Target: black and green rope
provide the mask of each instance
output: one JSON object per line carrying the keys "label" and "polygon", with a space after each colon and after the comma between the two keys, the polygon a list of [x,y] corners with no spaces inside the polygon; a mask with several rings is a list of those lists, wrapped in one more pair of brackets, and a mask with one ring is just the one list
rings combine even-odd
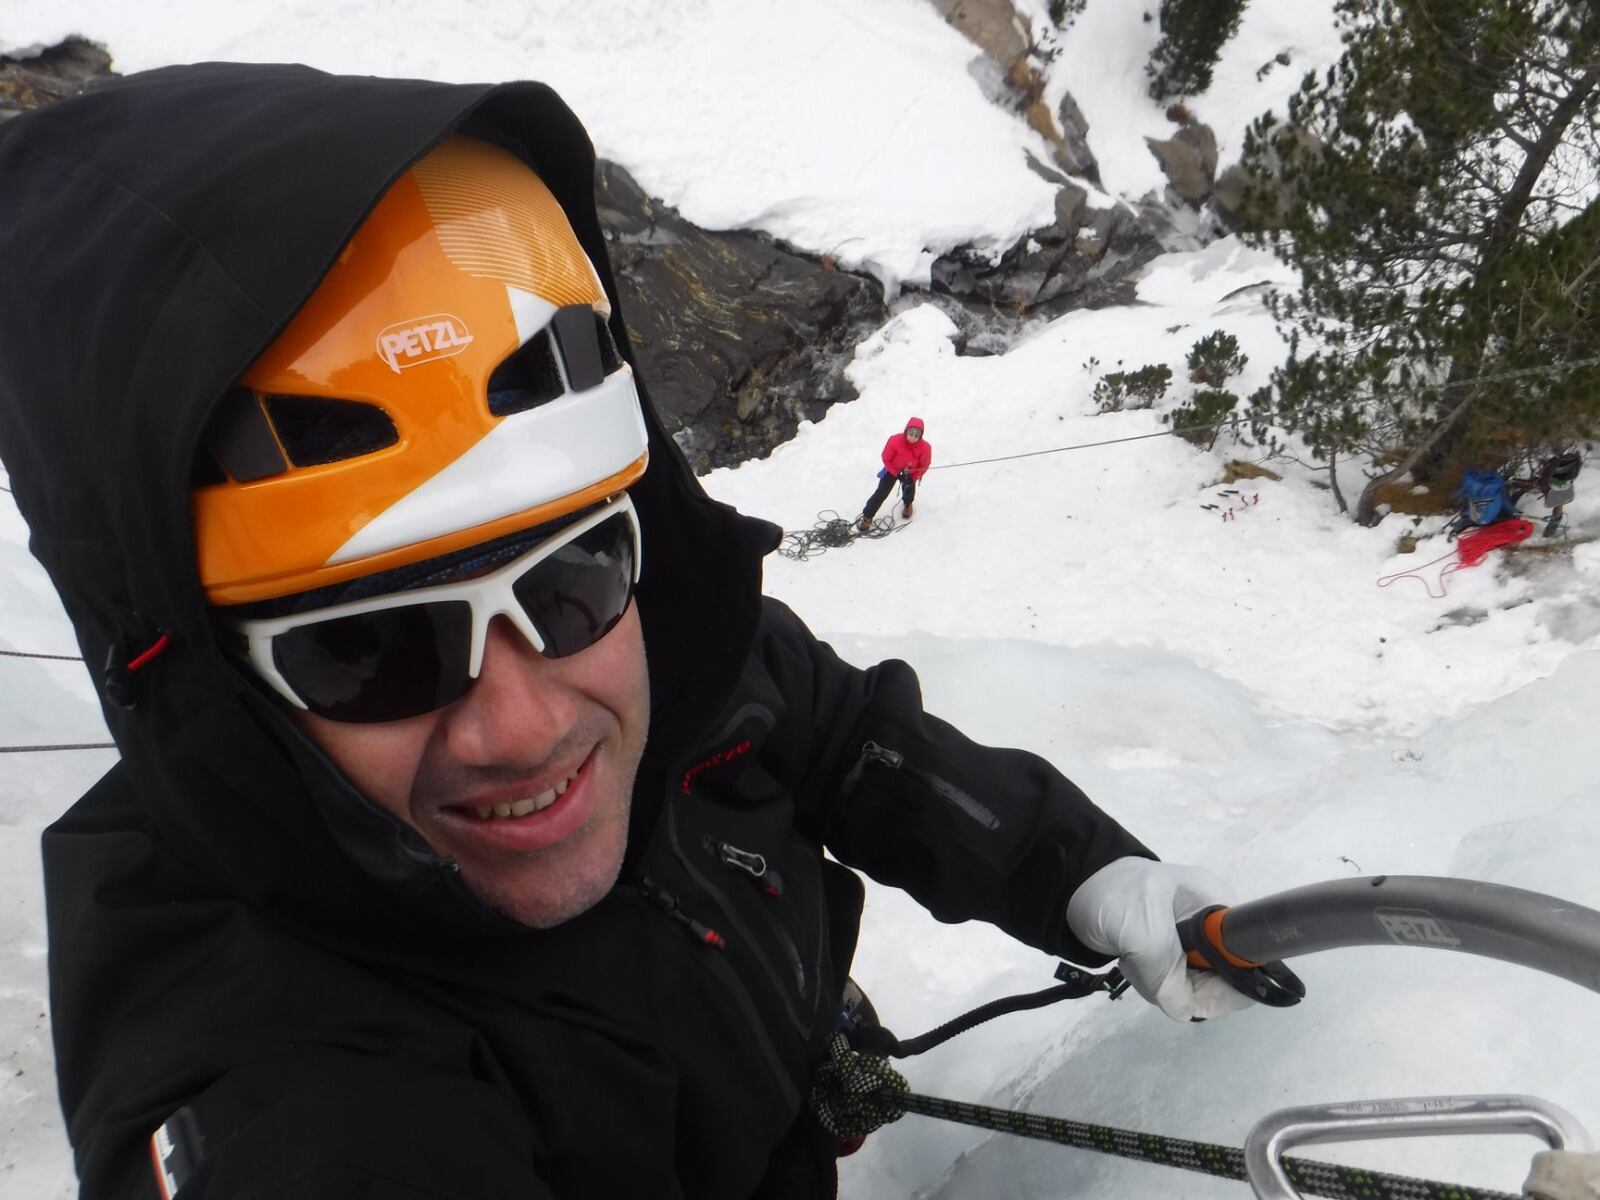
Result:
{"label": "black and green rope", "polygon": [[[825,1129],[841,1138],[863,1136],[909,1112],[994,1131],[1240,1181],[1247,1181],[1243,1150],[1219,1145],[920,1095],[910,1091],[907,1081],[884,1059],[854,1052],[842,1033],[833,1039],[831,1059],[819,1070],[812,1094],[812,1105]],[[1338,1200],[1520,1200],[1506,1193],[1295,1158],[1284,1158],[1282,1164],[1291,1181],[1302,1192]]]}

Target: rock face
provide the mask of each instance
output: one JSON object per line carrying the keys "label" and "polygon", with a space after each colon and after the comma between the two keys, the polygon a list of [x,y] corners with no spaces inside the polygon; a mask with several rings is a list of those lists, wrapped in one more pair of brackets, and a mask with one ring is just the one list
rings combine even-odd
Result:
{"label": "rock face", "polygon": [[1170,139],[1145,138],[1146,143],[1159,162],[1174,192],[1185,201],[1197,207],[1213,195],[1218,162],[1218,148],[1215,135],[1209,126],[1195,121],[1181,105],[1168,110],[1168,116],[1180,125],[1178,132]]}
{"label": "rock face", "polygon": [[98,79],[111,76],[111,58],[104,48],[79,37],[70,37],[61,43],[31,56],[13,56],[0,54],[0,118],[80,93]]}
{"label": "rock face", "polygon": [[1049,144],[1057,166],[1068,174],[1084,177],[1097,187],[1101,186],[1098,163],[1086,142],[1087,124],[1075,101],[1067,94],[1055,114],[1042,99],[1045,80],[1034,60],[1047,61],[1028,19],[1017,12],[1012,0],[929,0],[942,17],[984,53],[985,58],[974,73],[989,99],[1018,113]]}
{"label": "rock face", "polygon": [[938,258],[932,268],[932,291],[950,302],[942,305],[955,319],[964,336],[957,351],[989,354],[1003,348],[1013,330],[1025,320],[1054,317],[1076,308],[1095,308],[1132,301],[1132,276],[1163,250],[1160,225],[1146,212],[1121,205],[1107,209],[1086,209],[1087,193],[1065,181],[1057,194],[1056,221],[1012,246],[996,262],[967,248]]}
{"label": "rock face", "polygon": [[599,177],[600,214],[642,373],[664,420],[698,472],[762,456],[793,435],[800,420],[819,418],[830,404],[856,395],[842,374],[856,343],[886,318],[878,283],[787,250],[760,233],[710,233],[685,222],[676,211],[645,194],[622,167],[603,162]]}

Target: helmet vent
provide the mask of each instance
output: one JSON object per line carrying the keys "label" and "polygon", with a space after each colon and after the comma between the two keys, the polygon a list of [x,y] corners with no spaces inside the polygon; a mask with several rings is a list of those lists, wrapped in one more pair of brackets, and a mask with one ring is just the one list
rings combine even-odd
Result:
{"label": "helmet vent", "polygon": [[208,423],[202,442],[228,476],[241,484],[281,474],[287,467],[284,457],[255,393],[245,387],[233,387],[219,400]]}
{"label": "helmet vent", "polygon": [[501,417],[535,408],[558,398],[566,391],[547,327],[530,338],[498,366],[491,375],[487,386],[489,411],[494,416]]}
{"label": "helmet vent", "polygon": [[353,459],[396,444],[399,439],[395,424],[386,412],[372,404],[339,398],[279,394],[263,396],[263,403],[285,454],[296,467],[307,467]]}

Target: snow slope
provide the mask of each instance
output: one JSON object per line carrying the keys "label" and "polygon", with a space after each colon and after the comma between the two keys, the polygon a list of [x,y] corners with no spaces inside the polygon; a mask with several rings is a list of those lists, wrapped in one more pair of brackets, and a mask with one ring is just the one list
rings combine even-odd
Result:
{"label": "snow slope", "polygon": [[[1284,479],[1222,484],[1228,440],[1209,453],[1164,436],[1008,460],[1006,456],[1161,432],[1156,412],[1094,413],[1092,372],[1166,361],[1181,381],[1186,350],[1212,329],[1234,333],[1251,360],[1237,391],[1259,386],[1282,351],[1255,285],[1286,280],[1273,260],[1228,240],[1153,263],[1131,308],[1068,314],[991,359],[956,356],[948,319],[910,294],[851,367],[860,394],[770,457],[706,479],[712,493],[797,530],[824,510],[853,514],[871,489],[878,446],[912,414],[924,417],[935,457],[910,527],[802,562],[771,559],[768,584],[853,662],[903,656],[921,671],[930,706],[977,737],[1043,753],[1166,857],[1210,865],[1247,897],[1354,873],[1451,874],[1532,888],[1600,909],[1600,775],[1584,734],[1600,702],[1600,494],[1581,480],[1570,540],[1531,546],[1451,577],[1442,600],[1414,579],[1375,583],[1447,552],[1437,535],[1397,555],[1401,519],[1357,530],[1304,469],[1283,466]],[[78,31],[108,42],[124,71],[203,58],[299,59],[333,69],[460,79],[543,77],[564,93],[608,154],[702,225],[759,228],[895,281],[924,278],[932,255],[968,240],[996,248],[1051,216],[1049,192],[1022,162],[1035,136],[984,102],[966,67],[973,53],[918,0],[687,0],[668,6],[632,0],[487,0],[459,9],[407,0],[186,0],[149,9],[102,0],[11,0],[0,20],[0,46],[25,47]],[[1206,1026],[1178,1026],[1136,1000],[1090,1000],[997,1021],[905,1066],[915,1090],[1238,1145],[1263,1113],[1286,1104],[1437,1092],[1512,1091],[1546,1096],[1600,1130],[1599,1000],[1572,985],[1501,965],[1435,953],[1373,948],[1301,960],[1311,996],[1296,1011],[1249,1011]],[[55,1104],[45,1010],[37,835],[113,760],[103,751],[0,756],[0,1197],[53,1200],[75,1192]],[[1242,1197],[1244,1186],[905,1117],[843,1165],[845,1197]],[[897,892],[873,888],[856,972],[892,1029],[910,1036],[989,998],[1048,985],[1052,962],[982,926],[939,926]],[[1143,60],[1156,35],[1137,6],[1091,0],[1051,68],[1050,98],[1070,87],[1085,112],[1108,189],[1135,197],[1160,183],[1142,139],[1172,129],[1144,92]],[[1244,122],[1337,51],[1327,0],[1254,0],[1209,93],[1191,104],[1232,157]],[[105,734],[81,666],[8,657],[0,661],[0,745],[95,741]],[[73,639],[10,504],[0,503],[0,648],[70,654]],[[1532,1142],[1455,1140],[1326,1148],[1317,1155],[1516,1191]],[[1294,65],[1255,75],[1284,48]]]}

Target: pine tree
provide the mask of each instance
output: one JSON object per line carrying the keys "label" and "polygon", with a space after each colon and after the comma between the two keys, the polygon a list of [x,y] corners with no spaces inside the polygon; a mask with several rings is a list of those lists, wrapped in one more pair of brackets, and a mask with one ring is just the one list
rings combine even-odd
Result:
{"label": "pine tree", "polygon": [[1161,38],[1153,51],[1145,72],[1150,76],[1149,95],[1159,102],[1201,94],[1210,87],[1213,71],[1222,48],[1238,29],[1247,0],[1162,0],[1159,11]]}
{"label": "pine tree", "polygon": [[1281,161],[1288,189],[1278,198],[1257,194],[1257,212],[1278,206],[1282,226],[1260,237],[1300,271],[1301,291],[1274,301],[1292,346],[1289,360],[1276,375],[1273,423],[1299,434],[1321,459],[1356,453],[1374,464],[1356,512],[1362,523],[1376,523],[1378,488],[1414,469],[1422,475],[1470,460],[1492,465],[1538,438],[1565,439],[1591,433],[1600,403],[1600,368],[1567,369],[1600,354],[1600,12],[1589,0],[1339,0],[1345,54],[1321,79],[1310,75],[1291,102],[1286,126],[1259,119],[1246,141],[1246,167],[1264,178],[1274,160]]}

